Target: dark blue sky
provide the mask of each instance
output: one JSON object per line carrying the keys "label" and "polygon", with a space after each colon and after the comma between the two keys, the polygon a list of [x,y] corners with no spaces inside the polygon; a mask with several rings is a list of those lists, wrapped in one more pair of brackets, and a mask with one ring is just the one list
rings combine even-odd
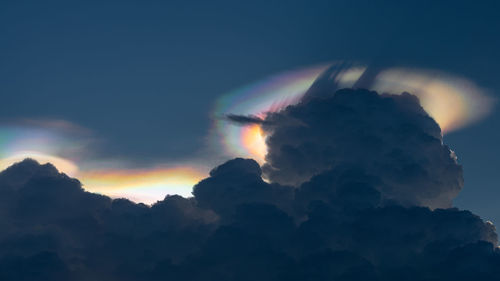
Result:
{"label": "dark blue sky", "polygon": [[[211,123],[210,112],[217,97],[230,90],[276,72],[333,60],[356,60],[376,65],[422,67],[442,70],[466,77],[487,89],[497,98],[500,91],[500,20],[497,15],[500,5],[497,1],[410,1],[286,1],[153,1],[79,2],[3,1],[0,10],[0,119],[33,118],[64,119],[89,128],[112,145],[100,152],[106,156],[125,156],[138,161],[185,158],[203,146]],[[481,122],[445,136],[445,141],[458,155],[465,172],[465,188],[456,200],[457,207],[468,209],[499,224],[500,218],[498,173],[500,161],[500,112],[495,110],[490,116]]]}

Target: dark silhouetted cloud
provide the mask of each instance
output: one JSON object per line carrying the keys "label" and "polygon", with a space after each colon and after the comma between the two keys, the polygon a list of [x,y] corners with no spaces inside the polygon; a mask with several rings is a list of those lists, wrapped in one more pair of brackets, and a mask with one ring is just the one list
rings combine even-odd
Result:
{"label": "dark silhouetted cloud", "polygon": [[0,280],[108,280],[112,281],[159,280],[190,280],[197,281],[220,280],[443,280],[500,280],[500,252],[497,247],[497,234],[493,225],[468,211],[451,208],[451,201],[462,187],[462,170],[449,148],[442,143],[439,127],[422,109],[414,96],[403,94],[399,96],[382,95],[364,90],[341,90],[334,93],[324,93],[266,117],[262,124],[268,136],[269,151],[266,164],[261,168],[255,160],[237,158],[220,165],[194,187],[192,198],[169,196],[151,206],[85,192],[79,181],[60,173],[50,164],[41,165],[28,159],[0,172]]}
{"label": "dark silhouetted cloud", "polygon": [[458,165],[453,152],[443,143],[439,126],[420,106],[417,98],[407,93],[400,95],[382,95],[366,90],[344,90],[322,93],[322,97],[305,101],[298,105],[289,107],[282,111],[268,115],[264,127],[268,134],[267,141],[268,151],[263,169],[266,177],[273,182],[297,186],[325,170],[359,169],[368,176],[378,178],[375,188],[381,193],[383,200],[388,201],[394,200],[403,205],[408,206],[416,205],[434,208],[447,208],[463,186],[462,167]]}
{"label": "dark silhouetted cloud", "polygon": [[260,124],[264,123],[264,120],[256,116],[251,115],[245,116],[247,115],[244,115],[229,114],[224,117],[227,119],[227,120],[237,124],[243,125],[254,124]]}

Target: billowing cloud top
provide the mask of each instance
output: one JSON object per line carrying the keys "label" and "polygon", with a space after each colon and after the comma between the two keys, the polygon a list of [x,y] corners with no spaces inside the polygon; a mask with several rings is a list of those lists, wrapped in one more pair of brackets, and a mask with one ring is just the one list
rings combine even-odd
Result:
{"label": "billowing cloud top", "polygon": [[[369,67],[358,63],[342,62],[321,65],[278,74],[246,86],[222,96],[218,102],[215,111],[215,139],[222,139],[223,147],[229,155],[252,157],[264,164],[267,151],[265,143],[265,135],[258,124],[241,126],[241,122],[234,122],[235,113],[239,116],[255,116],[263,119],[267,113],[279,111],[289,105],[297,103],[303,97],[323,94],[325,89],[332,91],[344,88],[361,88],[373,90],[379,93],[400,94],[404,92],[409,92],[418,97],[422,106],[431,117],[440,125],[443,134],[463,128],[480,120],[490,113],[494,104],[494,100],[488,96],[486,91],[467,79],[454,75],[432,70],[391,67],[379,68]],[[220,118],[220,116],[232,116],[233,118]]]}
{"label": "billowing cloud top", "polygon": [[461,187],[461,169],[450,150],[442,142],[439,127],[411,95],[382,95],[366,90],[349,90],[333,91],[329,88],[316,88],[318,94],[284,110],[259,119],[268,137],[268,164],[262,168],[255,160],[238,158],[220,165],[194,187],[193,197],[168,196],[150,207],[145,205],[85,192],[79,181],[60,173],[50,164],[41,165],[31,159],[20,162],[0,173],[0,280],[247,280],[498,280],[500,272],[500,253],[494,226],[469,212],[447,207]]}
{"label": "billowing cloud top", "polygon": [[443,144],[439,126],[421,107],[416,97],[408,94],[396,95],[382,95],[366,90],[352,90],[344,89],[333,93],[323,92],[321,98],[307,100],[296,106],[291,106],[282,111],[270,114],[266,117],[263,127],[268,137],[266,141],[268,150],[263,168],[267,178],[274,182],[298,186],[315,175],[327,170],[359,169],[379,179],[376,188],[384,193],[384,200],[397,200],[400,204],[427,206],[433,208],[443,208],[450,207],[453,199],[461,189],[463,184],[462,169],[457,163],[453,152]]}

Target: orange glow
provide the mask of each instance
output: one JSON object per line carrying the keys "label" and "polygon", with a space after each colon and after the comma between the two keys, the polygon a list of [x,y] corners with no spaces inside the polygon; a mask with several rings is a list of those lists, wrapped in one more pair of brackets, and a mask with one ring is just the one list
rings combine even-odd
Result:
{"label": "orange glow", "polygon": [[193,186],[199,181],[207,175],[190,167],[183,167],[163,168],[158,168],[147,170],[138,169],[120,170],[105,170],[87,171],[79,173],[79,178],[83,184],[85,189],[89,191],[107,195],[113,197],[124,197],[136,201],[151,204],[161,199],[168,194],[177,194],[186,197],[190,197]]}
{"label": "orange glow", "polygon": [[243,146],[248,149],[249,152],[258,162],[263,163],[265,160],[265,156],[267,152],[267,147],[265,141],[265,137],[260,126],[256,124],[242,128],[242,138]]}

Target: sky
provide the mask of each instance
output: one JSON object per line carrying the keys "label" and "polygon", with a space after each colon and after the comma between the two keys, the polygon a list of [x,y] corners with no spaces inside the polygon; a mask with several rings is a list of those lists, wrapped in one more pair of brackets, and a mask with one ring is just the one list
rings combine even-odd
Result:
{"label": "sky", "polygon": [[500,250],[496,228],[500,223],[498,172],[500,165],[500,53],[500,1],[364,1],[342,0],[314,1],[40,1],[0,1],[0,230],[0,280],[80,281],[85,280],[133,281],[140,280],[245,280],[249,281],[366,280],[498,280],[500,275]]}
{"label": "sky", "polygon": [[[260,93],[248,89],[281,75],[290,80],[274,82],[285,86],[297,81],[290,72],[305,71],[298,76],[308,78],[294,87],[305,89],[321,68],[336,62],[355,63],[377,71],[398,68],[418,70],[419,75],[437,71],[472,83],[487,99],[488,114],[477,121],[444,134],[444,142],[454,150],[464,170],[465,186],[454,202],[457,207],[471,210],[488,220],[500,222],[497,199],[500,195],[497,178],[500,154],[499,113],[494,104],[500,90],[499,70],[500,22],[495,13],[499,7],[497,1],[429,1],[410,3],[399,1],[260,1],[243,2],[227,1],[147,1],[78,1],[72,2],[4,1],[0,10],[0,90],[1,150],[4,167],[27,156],[54,163],[65,172],[80,179],[89,190],[151,203],[164,198],[166,182],[169,192],[189,196],[193,185],[208,174],[212,167],[245,152],[231,142],[230,133],[241,134],[239,127],[236,132],[220,127],[221,107],[228,97],[249,94],[248,101]],[[260,131],[246,132],[258,136]],[[230,112],[238,115],[252,112]],[[262,148],[261,143],[250,145]]]}

